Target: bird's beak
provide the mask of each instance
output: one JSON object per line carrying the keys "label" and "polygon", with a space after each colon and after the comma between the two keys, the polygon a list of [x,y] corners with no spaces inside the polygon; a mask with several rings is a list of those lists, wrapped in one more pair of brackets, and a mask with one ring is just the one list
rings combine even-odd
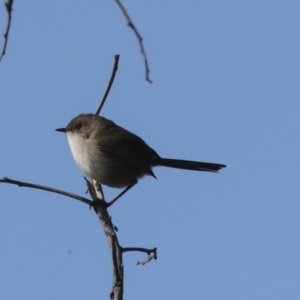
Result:
{"label": "bird's beak", "polygon": [[57,128],[59,129],[55,129],[55,131],[62,132],[66,133],[67,129],[65,128]]}

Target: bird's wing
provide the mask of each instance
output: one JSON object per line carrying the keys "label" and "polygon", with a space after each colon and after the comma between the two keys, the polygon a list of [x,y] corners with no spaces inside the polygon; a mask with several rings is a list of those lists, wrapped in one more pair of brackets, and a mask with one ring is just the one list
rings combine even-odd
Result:
{"label": "bird's wing", "polygon": [[155,158],[159,158],[159,155],[140,138],[136,135],[124,129],[109,121],[103,127],[101,133],[97,138],[98,142],[97,144],[99,151],[107,155],[125,163],[138,170],[140,170],[154,177],[156,177],[151,169],[152,163],[151,163]]}

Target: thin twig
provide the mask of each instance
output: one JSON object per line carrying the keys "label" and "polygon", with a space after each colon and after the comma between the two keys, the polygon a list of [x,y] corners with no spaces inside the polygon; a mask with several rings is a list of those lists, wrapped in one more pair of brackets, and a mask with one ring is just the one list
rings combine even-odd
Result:
{"label": "thin twig", "polygon": [[137,261],[137,265],[142,264],[140,265],[144,265],[153,259],[157,259],[157,249],[156,247],[152,249],[143,248],[137,247],[125,247],[127,248],[122,248],[122,251],[123,253],[126,252],[134,251],[143,252],[148,254],[148,258],[142,261]]}
{"label": "thin twig", "polygon": [[2,58],[5,54],[6,53],[6,49],[8,41],[9,34],[10,28],[11,23],[12,13],[13,0],[7,0],[7,2],[5,4],[6,10],[8,14],[8,17],[6,30],[4,34],[4,42],[1,54],[0,55],[0,63],[2,59]]}
{"label": "thin twig", "polygon": [[143,45],[143,39],[139,32],[133,23],[127,11],[123,5],[120,1],[121,0],[115,0],[117,4],[118,5],[127,21],[127,25],[132,28],[138,40],[140,48],[140,51],[142,55],[144,60],[145,70],[145,79],[150,83],[152,83],[152,80],[150,80],[149,75],[150,72],[148,62],[147,56]]}
{"label": "thin twig", "polygon": [[95,115],[99,115],[100,112],[104,104],[109,93],[111,87],[113,83],[115,76],[116,73],[118,69],[118,64],[120,55],[115,55],[114,59],[115,59],[113,68],[112,72],[108,85],[100,103],[100,104],[95,113]]}
{"label": "thin twig", "polygon": [[54,188],[49,187],[20,181],[15,180],[7,178],[8,177],[4,177],[0,179],[0,183],[5,183],[17,185],[20,187],[24,187],[33,188],[37,189],[44,190],[55,193],[63,195],[68,197],[73,198],[87,204],[91,206],[93,205],[93,201],[75,194],[70,193],[66,191],[61,190]]}
{"label": "thin twig", "polygon": [[149,256],[152,253],[156,254],[155,255],[155,259],[157,259],[157,249],[156,247],[152,249],[143,248],[139,247],[124,247],[123,249],[122,247],[122,252],[131,252],[133,251],[147,253]]}

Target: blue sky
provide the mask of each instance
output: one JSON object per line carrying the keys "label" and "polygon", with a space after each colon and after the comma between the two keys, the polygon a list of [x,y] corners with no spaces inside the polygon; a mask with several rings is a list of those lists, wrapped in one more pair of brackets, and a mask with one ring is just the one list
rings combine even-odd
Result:
{"label": "blue sky", "polygon": [[[178,158],[223,163],[229,166],[218,174],[192,172],[163,168],[154,168],[158,180],[147,177],[110,209],[113,221],[119,228],[119,239],[122,246],[158,247],[158,259],[144,266],[135,266],[136,261],[146,257],[141,253],[124,254],[125,274],[125,299],[256,299],[300,299],[300,230],[299,137],[300,3],[296,1],[131,1],[123,2],[143,37],[150,65],[152,85],[144,81],[144,68],[137,42],[114,1],[74,1],[70,3],[53,0],[29,2],[19,1],[14,4],[13,19],[7,53],[0,64],[1,118],[1,176],[50,186],[85,195],[86,186],[72,158],[65,136],[54,131],[57,127],[64,127],[72,117],[84,112],[94,112],[106,87],[115,54],[121,54],[117,77],[101,114],[139,135],[163,157]],[[83,204],[59,195],[3,184],[0,188],[0,299],[107,299],[110,291],[112,278],[110,256],[102,229],[96,215]],[[6,25],[6,13],[3,5],[0,14],[0,27],[3,33]],[[105,188],[106,199],[112,199],[120,190]]]}

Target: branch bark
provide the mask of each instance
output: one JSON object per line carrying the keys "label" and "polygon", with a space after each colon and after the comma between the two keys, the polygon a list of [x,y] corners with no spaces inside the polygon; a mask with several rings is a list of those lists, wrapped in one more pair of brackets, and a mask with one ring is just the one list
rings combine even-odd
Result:
{"label": "branch bark", "polygon": [[124,283],[124,270],[122,256],[122,249],[119,244],[117,236],[115,231],[115,227],[112,222],[109,214],[108,213],[106,204],[103,193],[101,188],[101,193],[102,199],[98,197],[100,191],[96,188],[97,184],[96,182],[91,182],[86,180],[88,190],[94,202],[94,209],[99,219],[104,230],[105,235],[111,252],[112,261],[113,265],[113,277],[112,290],[110,294],[111,300],[119,300],[123,299]]}

